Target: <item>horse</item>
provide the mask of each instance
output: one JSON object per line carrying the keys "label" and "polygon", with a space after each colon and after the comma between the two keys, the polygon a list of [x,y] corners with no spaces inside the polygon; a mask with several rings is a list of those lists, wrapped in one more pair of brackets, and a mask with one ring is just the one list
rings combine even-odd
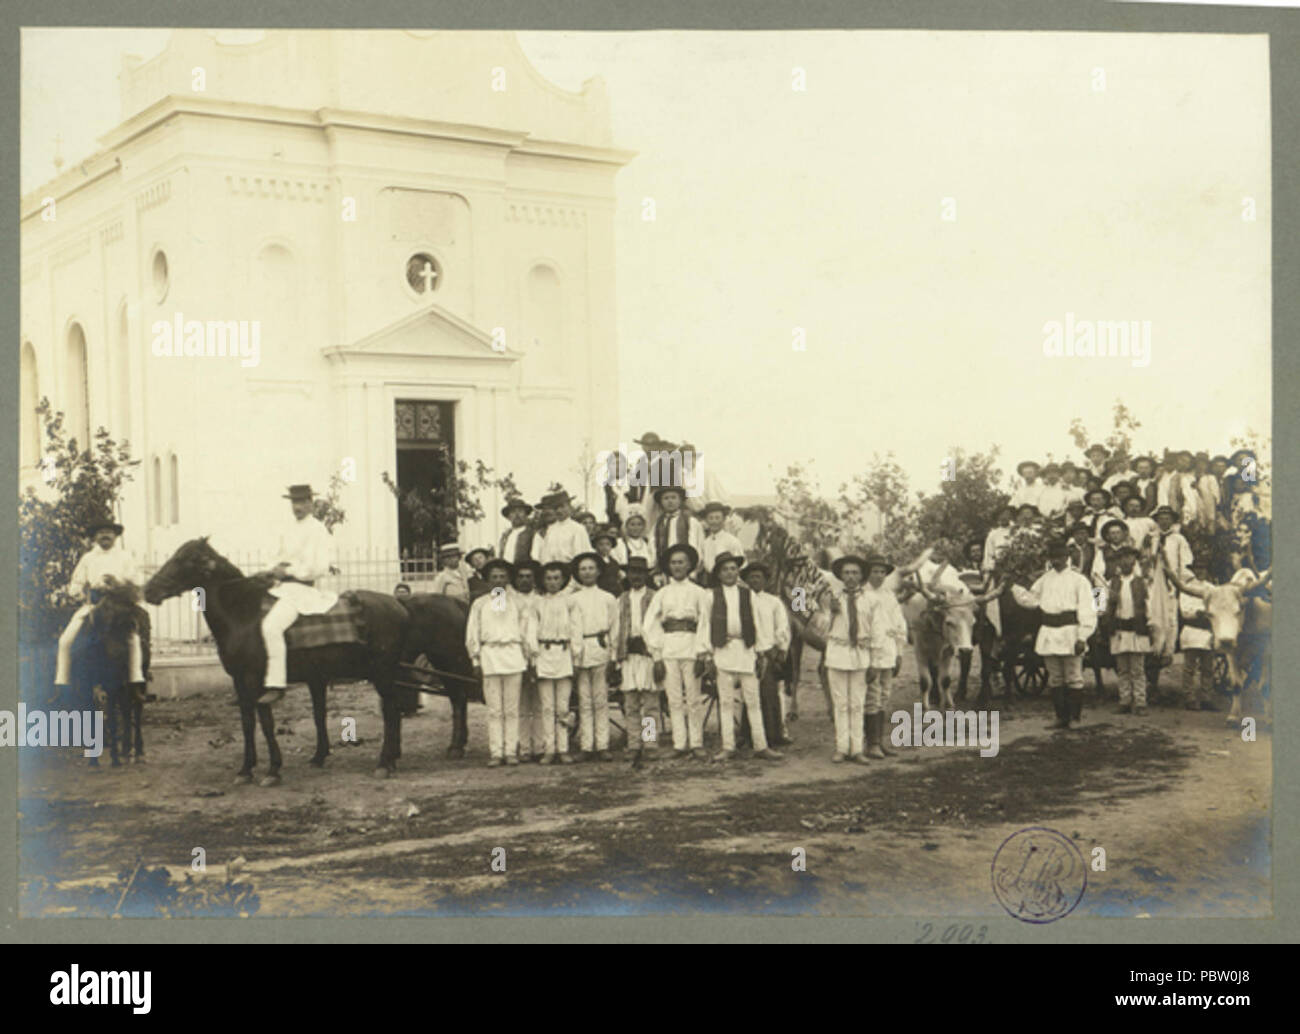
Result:
{"label": "horse", "polygon": [[411,618],[401,656],[402,663],[410,664],[422,655],[435,668],[451,676],[440,680],[452,707],[452,742],[447,752],[448,758],[459,759],[464,758],[468,739],[467,705],[470,700],[483,702],[481,680],[475,678],[466,645],[466,628],[469,610],[469,604],[450,596],[430,594],[416,594],[402,601]]}
{"label": "horse", "polygon": [[[260,626],[270,581],[262,576],[247,577],[209,544],[206,536],[185,542],[147,582],[144,596],[151,605],[193,589],[202,589],[202,612],[216,642],[220,661],[233,680],[239,705],[244,743],[243,763],[235,782],[251,784],[256,763],[255,723],[261,725],[269,754],[269,769],[261,787],[280,785],[281,754],[275,736],[272,706],[258,703],[264,683],[267,660]],[[363,678],[371,682],[381,699],[384,735],[375,775],[381,778],[393,777],[401,750],[400,703],[395,681],[411,618],[401,601],[382,593],[360,590],[353,593],[362,615],[364,641],[289,650],[287,675],[290,682],[306,682],[310,688],[317,745],[310,764],[321,768],[330,751],[325,725],[326,689],[330,680]]]}
{"label": "horse", "polygon": [[[129,682],[129,637],[134,630],[140,637],[142,653],[142,671],[147,677],[150,661],[150,623],[148,613],[138,606],[139,589],[131,583],[120,583],[110,588],[96,591],[96,600],[72,647],[70,673],[75,696],[105,710],[105,726],[112,766],[120,766],[119,748],[127,761],[144,762],[144,749],[141,725],[144,702]],[[98,767],[98,758],[90,758],[90,764]]]}

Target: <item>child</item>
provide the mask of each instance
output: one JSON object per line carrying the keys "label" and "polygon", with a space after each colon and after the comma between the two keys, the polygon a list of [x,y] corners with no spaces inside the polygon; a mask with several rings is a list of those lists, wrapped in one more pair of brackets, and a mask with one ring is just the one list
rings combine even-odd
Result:
{"label": "child", "polygon": [[618,539],[616,532],[612,529],[600,527],[592,538],[599,558],[600,570],[597,580],[597,585],[616,598],[623,590],[622,568],[612,554]]}
{"label": "child", "polygon": [[481,572],[491,555],[489,549],[482,547],[476,547],[468,552],[465,556],[462,569],[466,576],[467,589],[471,601],[484,594],[488,591],[488,586]]}
{"label": "child", "polygon": [[901,653],[907,642],[908,629],[897,598],[892,590],[884,588],[884,581],[895,567],[882,555],[872,555],[867,559],[868,587],[864,593],[869,605],[869,632],[870,656],[865,707],[867,757],[880,759],[894,754],[886,745],[886,708],[889,702],[892,680],[901,660]]}
{"label": "child", "polygon": [[643,507],[638,503],[633,503],[628,506],[622,528],[622,534],[613,549],[613,557],[620,566],[626,567],[633,556],[645,559],[648,568],[652,573],[657,566],[656,554],[654,544],[646,536],[647,523]]}
{"label": "child", "polygon": [[581,628],[572,608],[572,596],[565,591],[570,581],[569,566],[557,560],[542,566],[545,595],[537,603],[537,651],[534,656],[543,734],[543,754],[540,763],[547,765],[555,763],[572,764],[575,760],[569,750],[569,730],[567,722],[575,661],[580,650]]}
{"label": "child", "polygon": [[714,761],[731,760],[735,754],[736,704],[742,700],[747,712],[754,758],[779,761],[784,755],[768,747],[763,722],[756,663],[758,656],[771,650],[773,643],[772,628],[765,612],[756,615],[750,588],[739,584],[741,557],[730,553],[720,553],[710,574],[715,586],[710,592],[707,609],[712,663],[716,669],[722,746]]}
{"label": "child", "polygon": [[1104,480],[1106,473],[1106,462],[1110,454],[1108,449],[1100,443],[1093,443],[1085,453],[1087,464],[1084,472],[1089,476],[1095,478],[1099,481]]}
{"label": "child", "polygon": [[609,748],[608,669],[614,668],[612,652],[618,633],[618,607],[616,598],[596,585],[600,570],[600,555],[589,551],[576,556],[570,566],[580,587],[572,595],[571,603],[581,636],[575,663],[578,698],[580,752],[579,760],[588,761],[594,752],[600,761],[613,761]]}
{"label": "child", "polygon": [[1136,493],[1127,497],[1124,502],[1125,516],[1124,520],[1127,527],[1129,540],[1137,548],[1144,572],[1148,570],[1158,550],[1159,538],[1156,522],[1149,517],[1143,515],[1143,498]]}
{"label": "child", "polygon": [[[56,665],[55,688],[61,692],[67,689],[70,677],[71,651],[75,639],[92,612],[93,606],[102,590],[138,581],[132,556],[117,544],[124,527],[107,517],[90,521],[86,528],[86,535],[94,544],[94,548],[82,555],[74,569],[68,588],[68,595],[82,602],[59,638]],[[141,642],[137,631],[133,629],[128,638],[128,680],[136,696],[142,699],[144,694]]]}
{"label": "child", "polygon": [[574,513],[573,520],[580,524],[583,528],[587,536],[589,544],[593,543],[594,538],[598,525],[598,521],[594,514],[584,509]]}
{"label": "child", "polygon": [[1109,511],[1112,504],[1112,499],[1109,492],[1098,487],[1088,489],[1085,495],[1085,511],[1080,520],[1089,527],[1090,536],[1095,544],[1101,541],[1100,526],[1106,522],[1110,517]]}
{"label": "child", "polygon": [[507,561],[498,558],[486,562],[482,569],[488,590],[471,604],[466,630],[466,645],[476,676],[481,678],[488,715],[489,767],[518,764],[519,706],[521,679],[528,665],[527,660],[538,652],[532,608],[508,588],[513,568]]}
{"label": "child", "polygon": [[1208,695],[1213,683],[1213,635],[1204,595],[1214,585],[1209,580],[1209,564],[1205,556],[1197,556],[1192,563],[1192,579],[1179,586],[1178,602],[1181,621],[1178,644],[1183,653],[1183,677],[1184,707],[1188,710],[1217,710]]}
{"label": "child", "polygon": [[1146,687],[1145,658],[1151,651],[1151,636],[1155,628],[1148,611],[1148,581],[1134,570],[1139,551],[1127,542],[1118,549],[1118,572],[1109,580],[1105,612],[1111,629],[1110,649],[1116,660],[1116,669],[1119,680],[1119,704],[1115,712],[1146,715]]}
{"label": "child", "polygon": [[[658,693],[653,679],[652,664],[645,638],[646,616],[656,591],[648,585],[650,571],[644,557],[633,557],[624,568],[629,587],[618,597],[618,631],[614,659],[621,667],[621,684],[627,735],[627,749],[633,766],[639,768],[643,759],[643,747],[648,743],[652,749],[657,741],[659,728]],[[645,721],[648,717],[651,723],[647,730]]]}
{"label": "child", "polygon": [[863,748],[867,669],[871,666],[871,630],[870,621],[871,601],[862,590],[862,582],[868,565],[861,557],[851,554],[838,558],[832,565],[832,572],[842,586],[831,591],[829,609],[831,615],[824,654],[828,677],[836,741],[832,762],[839,763],[849,760],[860,763],[869,763]]}
{"label": "child", "polygon": [[441,569],[434,577],[430,590],[432,594],[448,595],[467,603],[470,598],[468,579],[461,568],[461,551],[458,543],[452,542],[441,546],[438,551],[438,558]]}
{"label": "child", "polygon": [[676,758],[685,758],[688,754],[699,760],[709,760],[703,746],[703,703],[699,690],[699,679],[703,676],[708,655],[707,593],[688,578],[699,563],[698,551],[687,543],[669,545],[661,555],[661,563],[669,580],[653,597],[645,619],[646,639],[653,662],[653,678],[663,686],[668,698]]}
{"label": "child", "polygon": [[[533,657],[529,657],[530,669],[524,673],[521,683],[521,692],[519,714],[520,731],[519,755],[522,762],[529,763],[540,760],[544,753],[544,728],[536,673],[532,666]],[[522,603],[533,610],[532,619],[536,624],[538,607],[540,600],[540,566],[529,559],[515,565],[511,587]]]}
{"label": "child", "polygon": [[730,510],[720,502],[713,501],[706,504],[699,512],[700,519],[704,522],[704,526],[700,549],[703,572],[710,572],[703,585],[715,585],[716,581],[711,574],[714,570],[717,557],[725,552],[737,557],[744,557],[744,548],[735,535],[724,529],[723,524]]}

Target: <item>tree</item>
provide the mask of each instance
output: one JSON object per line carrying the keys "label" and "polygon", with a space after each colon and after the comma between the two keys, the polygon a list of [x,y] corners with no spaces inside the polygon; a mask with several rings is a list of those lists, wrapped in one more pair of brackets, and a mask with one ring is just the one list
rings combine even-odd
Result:
{"label": "tree", "polygon": [[955,446],[950,451],[952,466],[947,470],[951,477],[943,479],[939,493],[921,497],[916,520],[922,544],[944,543],[955,557],[961,555],[965,545],[974,538],[982,542],[990,529],[995,525],[997,512],[1009,500],[1009,494],[999,488],[1003,475],[997,464],[999,449],[994,445],[987,453],[967,453]]}
{"label": "tree", "polygon": [[[381,479],[410,517],[412,530],[418,539],[440,543],[457,540],[461,525],[480,522],[486,515],[480,499],[484,491],[498,490],[505,498],[519,494],[512,474],[496,476],[494,470],[478,459],[472,464],[460,459],[441,485],[431,490],[409,489],[403,493],[387,471],[381,472]],[[442,446],[444,459],[447,455],[446,448]]]}
{"label": "tree", "polygon": [[890,451],[884,456],[875,453],[866,471],[852,479],[852,495],[848,486],[841,486],[840,505],[846,524],[860,533],[852,536],[846,546],[860,552],[879,552],[896,561],[909,558],[919,551],[919,537],[916,522],[918,503],[909,498],[909,479]]}
{"label": "tree", "polygon": [[338,472],[331,476],[327,490],[324,495],[317,495],[313,500],[313,515],[324,524],[329,531],[346,520],[346,511],[340,507],[339,502],[342,486],[347,483]]}
{"label": "tree", "polygon": [[[1123,402],[1117,398],[1112,411],[1113,421],[1112,428],[1103,442],[1113,455],[1132,457],[1134,453],[1132,434],[1142,425]],[[1069,435],[1080,452],[1084,452],[1093,441],[1081,419],[1077,417],[1070,422]]]}

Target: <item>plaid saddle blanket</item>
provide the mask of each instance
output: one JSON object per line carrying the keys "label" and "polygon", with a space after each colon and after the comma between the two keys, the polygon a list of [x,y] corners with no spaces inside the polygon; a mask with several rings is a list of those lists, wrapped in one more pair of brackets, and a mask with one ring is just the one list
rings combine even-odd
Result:
{"label": "plaid saddle blanket", "polygon": [[[333,644],[364,642],[364,626],[362,609],[353,592],[343,592],[334,606],[328,611],[322,614],[299,616],[286,632],[286,644],[289,650],[315,648]],[[266,614],[274,603],[274,598],[268,595],[263,599],[262,614]]]}

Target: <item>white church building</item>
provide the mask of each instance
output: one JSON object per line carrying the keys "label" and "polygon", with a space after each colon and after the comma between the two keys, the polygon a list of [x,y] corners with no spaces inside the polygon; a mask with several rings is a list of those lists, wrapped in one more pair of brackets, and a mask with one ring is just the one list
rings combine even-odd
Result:
{"label": "white church building", "polygon": [[[229,42],[206,30],[178,30],[157,58],[126,58],[121,73],[121,123],[101,138],[101,149],[22,198],[21,277],[22,479],[40,484],[37,401],[46,395],[80,440],[102,424],[143,462],[123,504],[127,547],[153,558],[202,533],[231,551],[270,550],[289,511],[281,496],[291,482],[323,489],[337,471],[351,478],[338,500],[348,516],[334,531],[340,549],[368,549],[389,557],[415,548],[384,474],[406,487],[427,486],[441,477],[436,457],[445,454],[512,474],[532,502],[552,479],[575,489],[580,456],[617,444],[619,428],[614,279],[615,176],[633,154],[613,147],[604,84],[595,78],[575,94],[540,76],[509,32],[269,31],[250,42]],[[500,498],[484,497],[487,518],[461,538],[488,544],[501,532]]]}

